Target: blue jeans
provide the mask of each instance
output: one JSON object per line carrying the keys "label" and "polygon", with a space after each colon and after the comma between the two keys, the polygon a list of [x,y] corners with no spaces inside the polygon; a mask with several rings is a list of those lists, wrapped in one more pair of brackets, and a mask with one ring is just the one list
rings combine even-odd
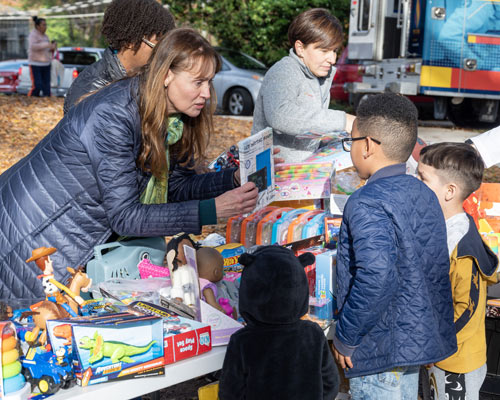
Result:
{"label": "blue jeans", "polygon": [[418,397],[418,390],[419,366],[413,366],[411,367],[398,367],[391,370],[375,374],[358,377],[350,379],[350,391],[352,400],[416,400]]}
{"label": "blue jeans", "polygon": [[30,65],[31,76],[32,80],[32,87],[27,96],[33,96],[40,97],[42,91],[44,96],[50,96],[51,80],[51,66],[38,66]]}

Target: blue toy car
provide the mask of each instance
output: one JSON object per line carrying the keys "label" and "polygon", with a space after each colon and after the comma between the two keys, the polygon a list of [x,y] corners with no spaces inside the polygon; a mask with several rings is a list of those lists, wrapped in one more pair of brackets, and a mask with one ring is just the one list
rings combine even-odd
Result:
{"label": "blue toy car", "polygon": [[30,348],[26,356],[21,360],[23,369],[23,374],[32,387],[37,386],[42,394],[52,394],[56,392],[61,388],[66,389],[72,387],[76,382],[71,363],[67,355],[67,350],[63,347],[57,349],[56,354],[41,347]]}

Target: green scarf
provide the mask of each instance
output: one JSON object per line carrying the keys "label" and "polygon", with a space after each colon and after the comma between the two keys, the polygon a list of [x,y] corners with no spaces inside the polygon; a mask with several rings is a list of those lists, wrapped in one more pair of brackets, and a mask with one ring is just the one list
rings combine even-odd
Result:
{"label": "green scarf", "polygon": [[175,144],[181,139],[183,132],[183,123],[179,115],[174,115],[168,118],[168,123],[167,136],[165,142],[166,164],[167,165],[166,170],[162,172],[161,177],[157,178],[153,175],[150,179],[145,190],[141,195],[140,200],[142,204],[160,204],[167,203],[168,189],[168,172],[170,163],[169,154],[169,146]]}

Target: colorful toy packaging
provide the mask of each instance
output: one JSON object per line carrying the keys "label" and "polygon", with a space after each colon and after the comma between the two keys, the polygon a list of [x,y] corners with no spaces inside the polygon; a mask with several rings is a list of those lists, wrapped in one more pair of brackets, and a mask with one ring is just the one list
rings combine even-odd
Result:
{"label": "colorful toy packaging", "polygon": [[171,364],[210,351],[212,347],[211,332],[211,327],[207,324],[175,315],[170,310],[155,304],[144,302],[137,302],[130,305],[135,309],[147,314],[157,316],[163,318],[163,334],[164,356],[165,364]]}
{"label": "colorful toy packaging", "polygon": [[0,374],[0,399],[18,400],[27,399],[30,392],[30,384],[26,382],[21,370],[21,364],[19,360],[19,353],[15,326],[11,321],[0,322],[0,347],[1,351]]}
{"label": "colorful toy packaging", "polygon": [[224,272],[241,272],[243,267],[238,261],[240,255],[246,252],[246,248],[242,244],[238,243],[230,243],[220,246],[214,248],[219,251],[224,259]]}
{"label": "colorful toy packaging", "polygon": [[297,163],[283,164],[284,170],[281,170],[276,173],[275,181],[276,191],[274,201],[286,200],[315,199],[326,198],[330,197],[332,180],[334,168],[332,162],[322,162],[310,163],[304,162],[302,163]]}
{"label": "colorful toy packaging", "polygon": [[87,317],[47,321],[47,329],[52,348],[56,350],[71,343],[71,347],[74,370],[78,385],[85,386],[110,381],[164,374],[163,324],[161,319],[153,316],[136,316],[129,313],[120,313],[94,317]]}
{"label": "colorful toy packaging", "polygon": [[243,140],[238,143],[241,184],[242,185],[248,182],[254,182],[259,191],[257,203],[254,211],[261,209],[273,201],[274,201],[274,182],[275,178],[274,169],[274,163],[272,158],[273,148],[273,133],[271,128],[267,128]]}

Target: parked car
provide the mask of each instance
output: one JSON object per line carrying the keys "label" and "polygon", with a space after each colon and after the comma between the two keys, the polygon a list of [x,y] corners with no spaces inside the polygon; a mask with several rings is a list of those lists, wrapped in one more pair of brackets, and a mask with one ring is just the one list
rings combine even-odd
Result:
{"label": "parked car", "polygon": [[[83,69],[89,65],[101,59],[105,50],[101,48],[77,47],[62,47],[58,49],[58,53],[56,57],[64,66],[64,75],[58,80],[51,79],[51,91],[53,95],[60,96],[64,96],[74,80]],[[17,87],[17,92],[21,94],[28,94],[32,86],[30,72],[28,62],[22,65],[20,72],[19,83]]]}
{"label": "parked car", "polygon": [[217,97],[217,104],[218,108],[226,111],[233,115],[251,115],[267,68],[264,64],[252,57],[244,53],[237,51],[224,48],[215,48],[222,59],[222,67],[220,72],[215,75],[213,83]]}
{"label": "parked car", "polygon": [[330,90],[331,99],[343,102],[349,102],[349,94],[344,88],[344,84],[348,82],[359,82],[363,79],[359,72],[360,65],[353,61],[348,59],[348,48],[346,47],[337,61],[336,66],[337,70]]}
{"label": "parked car", "polygon": [[14,60],[9,60],[0,62],[0,93],[10,94],[16,92],[16,89],[19,82],[18,80],[22,64],[27,63],[27,60],[19,59]]}

